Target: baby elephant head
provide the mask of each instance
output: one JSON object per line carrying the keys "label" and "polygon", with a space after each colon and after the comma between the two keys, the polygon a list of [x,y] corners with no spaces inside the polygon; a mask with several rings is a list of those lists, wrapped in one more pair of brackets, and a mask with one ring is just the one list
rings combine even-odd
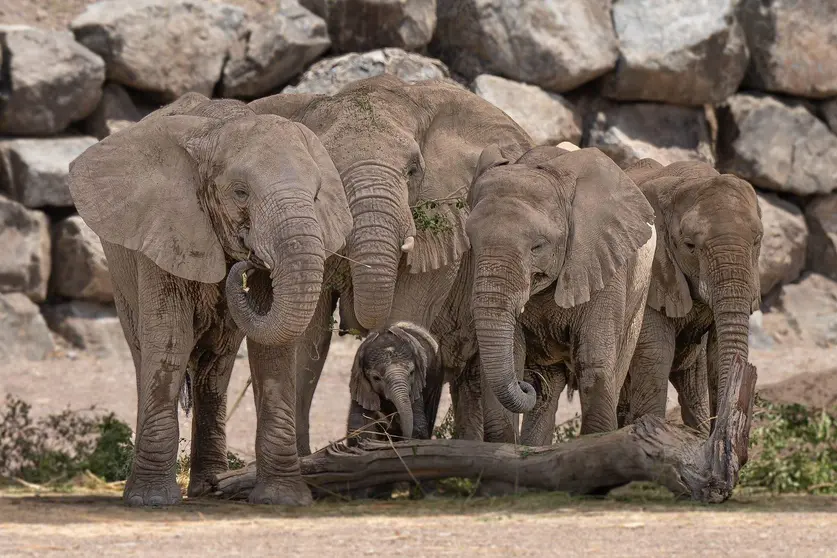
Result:
{"label": "baby elephant head", "polygon": [[[353,400],[367,411],[387,411],[386,406],[397,411],[401,434],[406,439],[414,436],[414,402],[420,401],[425,384],[428,367],[433,366],[438,352],[438,344],[429,332],[417,325],[405,322],[399,322],[387,328],[371,332],[358,349],[351,372],[350,389]],[[417,425],[417,437],[428,437],[426,421],[422,418]]]}

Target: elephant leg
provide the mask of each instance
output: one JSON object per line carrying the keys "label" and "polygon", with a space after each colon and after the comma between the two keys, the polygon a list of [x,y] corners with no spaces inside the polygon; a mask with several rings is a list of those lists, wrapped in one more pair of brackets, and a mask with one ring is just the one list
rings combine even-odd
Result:
{"label": "elephant leg", "polygon": [[567,368],[565,364],[560,363],[552,365],[542,366],[532,365],[524,379],[535,387],[537,394],[537,399],[534,408],[528,413],[524,413],[522,422],[520,444],[527,446],[540,446],[551,445],[554,437],[556,421],[556,414],[561,394],[566,386],[567,380]]}
{"label": "elephant leg", "polygon": [[672,371],[670,379],[678,394],[678,399],[681,409],[681,414],[684,424],[696,430],[705,436],[709,435],[709,397],[706,364],[706,347],[703,341],[695,350],[687,366],[675,366]]}
{"label": "elephant leg", "polygon": [[249,502],[257,504],[310,505],[313,501],[310,490],[302,478],[298,458],[295,422],[297,391],[296,360],[295,346],[268,347],[255,342],[248,338],[247,342],[256,408],[257,426],[255,449],[257,466],[256,484],[249,497]]}
{"label": "elephant leg", "polygon": [[[458,439],[482,441],[484,436],[483,399],[482,381],[478,366],[479,357],[475,356],[468,362],[460,373],[455,375],[450,383],[451,398],[454,411],[454,437]],[[478,367],[473,367],[475,362]]]}
{"label": "elephant leg", "polygon": [[676,337],[674,328],[667,319],[655,311],[649,310],[645,316],[631,361],[629,371],[622,390],[629,402],[629,411],[625,422],[629,424],[645,415],[653,415],[664,419],[666,408],[668,383],[675,355],[675,347]]}
{"label": "elephant leg", "polygon": [[[483,395],[483,441],[495,443],[518,443],[519,438],[518,415],[510,412],[502,405],[491,389],[486,379],[482,377],[481,388]],[[478,369],[480,365],[478,361],[475,365]]]}

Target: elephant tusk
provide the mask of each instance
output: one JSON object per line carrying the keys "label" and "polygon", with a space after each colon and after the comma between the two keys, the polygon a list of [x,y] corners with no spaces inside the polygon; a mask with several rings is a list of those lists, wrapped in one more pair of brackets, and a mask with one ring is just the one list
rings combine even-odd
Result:
{"label": "elephant tusk", "polygon": [[563,141],[556,146],[567,151],[576,151],[580,149],[579,147],[572,143],[568,141]]}
{"label": "elephant tusk", "polygon": [[410,252],[414,249],[415,240],[414,236],[408,236],[405,240],[403,245],[401,246],[401,250],[406,253]]}

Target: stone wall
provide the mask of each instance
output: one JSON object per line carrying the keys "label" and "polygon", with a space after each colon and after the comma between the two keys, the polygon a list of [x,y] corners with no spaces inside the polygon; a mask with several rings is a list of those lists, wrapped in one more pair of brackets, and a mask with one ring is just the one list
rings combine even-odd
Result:
{"label": "stone wall", "polygon": [[188,91],[247,100],[278,92],[332,93],[351,81],[387,72],[408,80],[443,79],[473,91],[513,116],[541,144],[555,144],[564,140],[600,148],[623,166],[647,156],[665,163],[686,159],[702,160],[747,179],[758,189],[765,228],[760,268],[765,308],[780,308],[793,328],[808,322],[816,344],[837,344],[837,316],[821,310],[837,307],[837,19],[837,3],[832,0],[668,0],[532,0],[522,3],[481,0],[408,0],[386,3],[370,0],[275,0],[258,12],[212,0],[113,0],[92,4],[61,32],[15,24],[0,26],[0,355],[31,359],[46,359],[60,344],[102,356],[127,353],[113,307],[113,290],[99,239],[75,213],[66,184],[69,163],[92,144]]}

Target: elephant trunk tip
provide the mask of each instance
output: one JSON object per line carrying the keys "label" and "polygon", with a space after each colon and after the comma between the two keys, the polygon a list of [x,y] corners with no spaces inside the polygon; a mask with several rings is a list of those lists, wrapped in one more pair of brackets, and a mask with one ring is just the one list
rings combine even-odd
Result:
{"label": "elephant trunk tip", "polygon": [[530,411],[534,408],[537,398],[537,394],[535,388],[528,382],[518,380],[512,382],[507,388],[501,392],[503,396],[498,398],[505,408],[511,412],[516,413],[525,413]]}

